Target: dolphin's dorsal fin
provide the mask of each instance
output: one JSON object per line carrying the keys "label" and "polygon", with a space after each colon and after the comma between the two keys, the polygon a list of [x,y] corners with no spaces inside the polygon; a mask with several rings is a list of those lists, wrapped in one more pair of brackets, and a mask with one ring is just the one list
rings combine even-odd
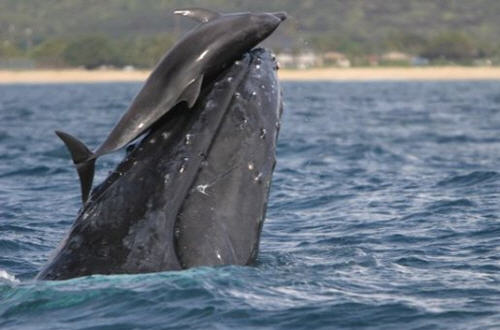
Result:
{"label": "dolphin's dorsal fin", "polygon": [[198,8],[189,8],[187,9],[183,9],[175,10],[173,14],[185,16],[193,19],[199,22],[204,23],[208,22],[213,19],[218,17],[222,15],[218,13],[210,10]]}
{"label": "dolphin's dorsal fin", "polygon": [[186,88],[183,92],[179,99],[179,102],[184,101],[187,103],[189,108],[192,108],[198,99],[203,81],[203,75],[202,75],[196,79],[193,80]]}
{"label": "dolphin's dorsal fin", "polygon": [[80,179],[82,198],[83,205],[85,204],[88,198],[92,185],[94,175],[96,155],[89,150],[82,142],[69,134],[57,130],[56,133],[60,139],[64,142],[70,153],[78,173]]}

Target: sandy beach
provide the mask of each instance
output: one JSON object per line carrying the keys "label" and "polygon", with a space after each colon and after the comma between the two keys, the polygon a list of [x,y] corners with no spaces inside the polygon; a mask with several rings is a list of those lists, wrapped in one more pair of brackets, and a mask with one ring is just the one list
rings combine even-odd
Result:
{"label": "sandy beach", "polygon": [[[434,67],[412,68],[382,68],[325,68],[301,70],[293,70],[283,69],[279,71],[280,79],[286,81],[367,81],[402,80],[425,81],[468,80],[500,80],[500,67]],[[0,71],[0,84],[58,83],[88,83],[111,82],[141,82],[147,78],[149,71],[122,71],[118,70],[92,71],[72,69],[68,70],[43,70],[21,71]]]}

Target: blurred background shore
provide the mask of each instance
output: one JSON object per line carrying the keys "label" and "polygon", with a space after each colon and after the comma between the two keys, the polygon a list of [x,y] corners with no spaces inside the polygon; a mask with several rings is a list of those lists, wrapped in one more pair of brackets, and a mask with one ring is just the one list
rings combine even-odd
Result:
{"label": "blurred background shore", "polygon": [[0,6],[0,82],[31,81],[118,81],[143,80],[146,74],[169,48],[188,30],[197,26],[193,21],[171,14],[175,8],[202,7],[224,12],[247,11],[288,11],[289,18],[264,45],[274,50],[282,68],[281,75],[283,79],[326,79],[330,80],[361,79],[498,79],[498,70],[494,68],[500,65],[500,22],[496,14],[500,11],[500,3],[496,0],[458,1],[452,0],[434,1],[334,0],[330,1],[314,0],[294,1],[260,0],[251,1],[109,0],[105,2],[85,0],[59,1],[3,0]]}

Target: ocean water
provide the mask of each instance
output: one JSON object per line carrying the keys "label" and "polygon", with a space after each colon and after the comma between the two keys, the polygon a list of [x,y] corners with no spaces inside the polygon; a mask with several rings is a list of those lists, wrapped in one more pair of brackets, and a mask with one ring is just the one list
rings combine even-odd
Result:
{"label": "ocean water", "polygon": [[[36,282],[33,278],[63,238],[75,218],[80,202],[78,181],[64,146],[53,133],[54,128],[71,132],[94,147],[102,141],[140,87],[136,84],[0,85],[0,329],[231,329],[235,328],[304,329],[366,328],[381,329],[500,329],[500,82],[444,82],[284,83],[285,108],[277,153],[277,162],[257,266],[251,267],[198,268],[185,271],[135,275],[94,276],[57,282]],[[101,182],[123,155],[118,153],[99,159],[96,182]]]}

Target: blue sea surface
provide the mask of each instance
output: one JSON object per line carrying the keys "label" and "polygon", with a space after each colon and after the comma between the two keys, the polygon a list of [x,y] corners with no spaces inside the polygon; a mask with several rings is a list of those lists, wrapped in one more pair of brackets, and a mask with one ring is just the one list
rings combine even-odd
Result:
{"label": "blue sea surface", "polygon": [[[59,129],[72,133],[94,148],[102,141],[138,91],[140,84],[0,85],[0,329],[235,329],[256,328],[281,329],[500,329],[500,82],[338,82],[284,82],[285,108],[277,152],[277,161],[258,261],[255,267],[196,268],[185,271],[135,275],[96,276],[51,282],[34,281],[34,277],[56,248],[73,222],[81,202],[77,177],[66,150],[52,131]],[[124,154],[116,153],[99,159],[96,182],[102,181]]]}

